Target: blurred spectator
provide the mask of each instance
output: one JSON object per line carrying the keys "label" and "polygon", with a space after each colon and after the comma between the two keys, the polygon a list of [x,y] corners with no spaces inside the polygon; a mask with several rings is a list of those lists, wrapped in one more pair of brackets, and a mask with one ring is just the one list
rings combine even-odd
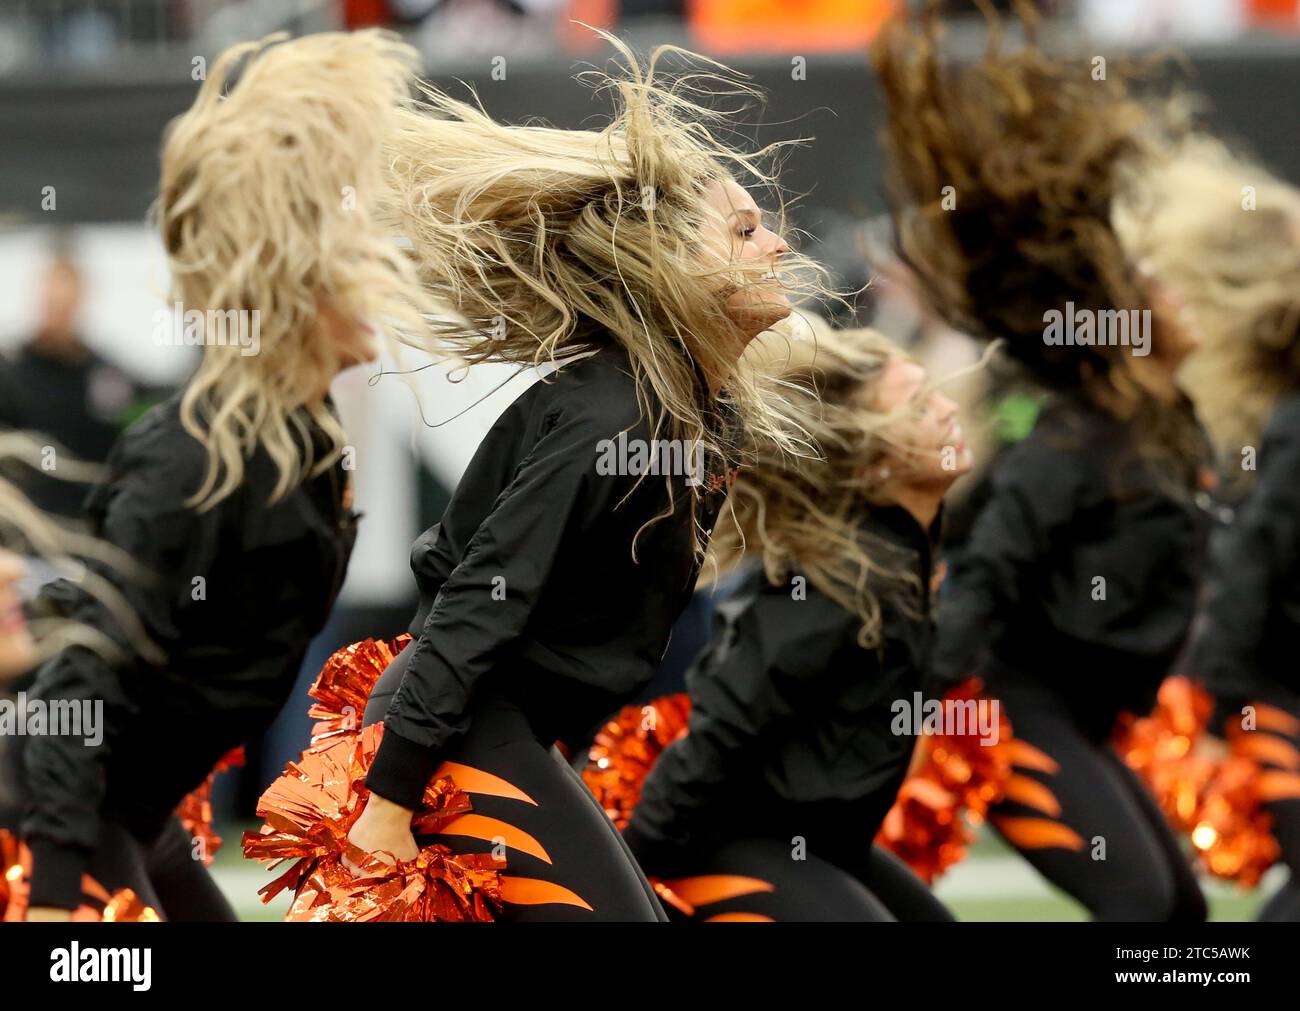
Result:
{"label": "blurred spectator", "polygon": [[[120,431],[148,405],[149,394],[124,371],[101,358],[84,344],[79,331],[79,312],[83,291],[83,278],[69,248],[57,243],[44,274],[41,295],[41,317],[35,334],[11,356],[0,357],[0,430],[27,431],[84,462],[103,463]],[[79,518],[86,487],[23,468],[14,471],[13,477],[42,509],[64,517]]]}

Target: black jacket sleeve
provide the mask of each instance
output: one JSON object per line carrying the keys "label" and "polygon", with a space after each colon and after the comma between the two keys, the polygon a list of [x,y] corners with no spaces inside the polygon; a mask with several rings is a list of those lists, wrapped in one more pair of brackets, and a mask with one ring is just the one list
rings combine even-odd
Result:
{"label": "black jacket sleeve", "polygon": [[1263,436],[1258,455],[1258,471],[1256,484],[1217,544],[1203,618],[1189,662],[1194,671],[1220,695],[1243,698],[1249,695],[1261,672],[1256,670],[1270,610],[1278,605],[1280,581],[1295,571],[1300,553],[1300,397],[1292,397],[1279,406]]}
{"label": "black jacket sleeve", "polygon": [[1078,457],[1051,446],[1034,433],[1025,441],[1006,453],[993,477],[990,498],[976,520],[968,544],[950,559],[950,568],[939,598],[937,637],[932,663],[930,691],[940,693],[974,672],[988,643],[1025,598],[1027,583],[1046,558],[1054,538],[1060,537],[1082,504],[1080,498],[1084,477]]}
{"label": "black jacket sleeve", "polygon": [[687,734],[664,751],[648,777],[624,837],[636,856],[652,866],[664,866],[663,858],[689,842],[690,828],[696,817],[723,794],[739,768],[756,759],[762,739],[778,739],[836,653],[856,634],[856,623],[849,614],[819,595],[801,601],[784,592],[747,593],[718,605],[720,632],[688,677],[692,706]]}
{"label": "black jacket sleeve", "polygon": [[[122,653],[114,662],[84,647],[71,647],[46,663],[38,672],[32,694],[50,706],[76,706],[81,712],[100,713],[100,728],[93,734],[70,736],[51,734],[31,737],[24,747],[24,766],[30,800],[22,831],[33,852],[31,904],[75,908],[80,902],[80,877],[102,831],[99,810],[106,791],[105,764],[118,734],[132,712],[133,681],[146,666],[138,636],[121,628],[114,614],[79,584],[60,579],[45,589],[37,606],[100,630],[118,643]],[[90,567],[114,585],[137,615],[152,642],[164,646],[177,638],[176,612],[190,598],[192,577],[203,575],[216,548],[220,507],[200,514],[184,505],[185,490],[201,463],[152,430],[120,439],[109,461],[109,479],[92,494],[90,509],[93,530],[104,540],[123,551],[142,571],[135,577],[98,562]]]}
{"label": "black jacket sleeve", "polygon": [[637,477],[597,473],[598,443],[616,436],[624,422],[635,423],[637,414],[616,421],[573,401],[553,407],[540,426],[540,433],[479,526],[455,568],[443,582],[421,632],[412,645],[410,664],[386,714],[383,740],[367,778],[368,789],[404,807],[415,808],[448,743],[466,730],[465,711],[476,683],[524,631],[545,589],[556,558],[598,517],[613,509],[636,483]]}

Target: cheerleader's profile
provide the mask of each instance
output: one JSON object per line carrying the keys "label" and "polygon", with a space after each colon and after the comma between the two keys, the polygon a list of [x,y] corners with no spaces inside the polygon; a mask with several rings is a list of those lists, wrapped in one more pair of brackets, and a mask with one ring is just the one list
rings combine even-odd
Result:
{"label": "cheerleader's profile", "polygon": [[[723,118],[691,100],[713,87],[742,87],[715,67],[678,77],[665,74],[664,62],[697,59],[666,46],[643,64],[618,43],[626,67],[605,80],[617,110],[598,131],[502,126],[476,108],[428,88],[428,108],[405,115],[391,145],[395,187],[405,198],[405,226],[426,284],[458,314],[441,336],[467,360],[554,365],[554,369],[514,401],[483,439],[440,522],[416,542],[411,561],[423,601],[407,645],[374,688],[365,722],[383,721],[383,736],[364,785],[370,793],[348,839],[359,852],[404,864],[434,845],[443,854],[488,856],[501,874],[499,919],[656,920],[664,914],[617,832],[552,743],[577,741],[648,682],[689,597],[737,465],[742,428],[764,433],[781,445],[797,449],[794,433],[772,393],[734,366],[751,339],[791,313],[790,299],[820,282],[774,230],[742,182],[762,188],[773,182],[756,161],[719,143],[710,128]],[[473,814],[415,837],[412,815],[435,777],[445,777],[470,796]]]}
{"label": "cheerleader's profile", "polygon": [[814,341],[796,342],[777,371],[818,454],[801,458],[760,448],[733,488],[734,517],[717,532],[713,548],[724,568],[746,559],[753,564],[737,591],[720,606],[719,630],[708,650],[686,676],[691,708],[687,732],[663,752],[649,774],[624,836],[640,862],[683,910],[700,920],[950,920],[944,908],[902,863],[872,845],[906,773],[917,739],[895,732],[896,704],[922,690],[932,638],[931,585],[935,540],[944,493],[972,464],[954,402],[933,387],[923,368],[888,340],[869,330],[827,332]]}
{"label": "cheerleader's profile", "polygon": [[919,28],[898,21],[883,33],[874,56],[888,107],[887,138],[899,245],[936,309],[954,326],[987,340],[1002,339],[1009,355],[1050,398],[1031,433],[1000,459],[968,542],[952,559],[939,606],[934,671],[939,688],[976,673],[999,699],[1021,747],[1014,771],[1020,788],[989,810],[989,822],[1041,873],[1100,919],[1202,920],[1207,907],[1189,863],[1151,795],[1110,746],[1116,720],[1123,711],[1145,716],[1187,638],[1197,603],[1210,518],[1206,507],[1207,440],[1174,374],[1196,345],[1173,297],[1128,255],[1112,220],[1126,173],[1146,151],[1145,136],[1166,117],[1128,95],[1122,67],[1111,65],[1104,81],[1091,78],[1084,60],[1045,54],[1035,45],[1030,14],[1028,42],[1014,49],[996,42],[972,64],[946,58],[932,18]]}
{"label": "cheerleader's profile", "polygon": [[162,146],[162,183],[155,212],[172,282],[171,298],[203,345],[203,360],[181,393],[149,412],[120,438],[86,507],[92,533],[134,561],[150,578],[136,582],[99,570],[122,594],[160,654],[144,656],[101,601],[70,580],[54,581],[37,604],[116,639],[123,653],[115,662],[90,649],[71,645],[39,668],[31,695],[52,707],[103,706],[93,739],[68,734],[27,737],[24,758],[28,810],[21,832],[33,855],[28,919],[66,919],[81,902],[81,882],[87,874],[109,891],[127,887],[165,919],[235,918],[172,812],[229,751],[266,731],[291,690],[308,643],[323,625],[341,585],[356,532],[339,457],[346,440],[327,392],[339,370],[375,357],[374,323],[420,327],[425,296],[384,221],[381,143],[398,108],[409,101],[416,54],[390,34],[363,32],[237,44],[215,61],[191,108],[169,125]]}

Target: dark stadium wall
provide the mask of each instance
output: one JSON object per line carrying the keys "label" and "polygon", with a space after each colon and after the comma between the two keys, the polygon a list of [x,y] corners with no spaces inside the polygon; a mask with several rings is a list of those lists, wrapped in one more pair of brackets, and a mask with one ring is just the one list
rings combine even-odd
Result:
{"label": "dark stadium wall", "polygon": [[[62,223],[139,221],[144,215],[156,187],[158,141],[166,121],[189,105],[195,87],[189,82],[129,85],[47,80],[39,83],[0,80],[0,225],[40,224],[47,216]],[[793,80],[790,60],[741,61],[736,65],[769,94],[766,108],[750,117],[744,133],[761,141],[793,136],[814,137],[817,142],[788,155],[787,186],[802,197],[797,223],[817,236],[831,207],[837,215],[866,215],[883,209],[876,136],[880,115],[880,101],[863,57],[837,54],[808,56],[803,80]],[[1243,141],[1267,163],[1292,180],[1300,181],[1300,141],[1293,132],[1276,130],[1278,119],[1292,111],[1300,65],[1300,45],[1291,44],[1246,49],[1198,51],[1190,57],[1190,87],[1209,96],[1212,122]],[[493,80],[490,66],[433,76],[436,82],[455,90],[459,79],[474,85],[490,113],[515,121],[536,116],[570,128],[602,114],[605,102],[574,78],[569,62],[529,62],[521,59],[508,62],[505,81]],[[54,187],[57,216],[42,209],[42,196]]]}

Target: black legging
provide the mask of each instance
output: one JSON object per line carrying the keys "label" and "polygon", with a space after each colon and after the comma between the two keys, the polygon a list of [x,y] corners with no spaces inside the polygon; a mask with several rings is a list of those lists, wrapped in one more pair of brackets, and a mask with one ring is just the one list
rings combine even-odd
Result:
{"label": "black legging", "polygon": [[[676,896],[694,909],[692,920],[710,922],[736,920],[787,922],[883,922],[887,921],[950,922],[953,916],[899,858],[874,846],[850,870],[809,854],[797,856],[789,844],[772,838],[750,837],[691,848],[692,873],[663,882]],[[676,911],[673,918],[686,918]]]}
{"label": "black legging", "polygon": [[202,861],[194,858],[192,840],[174,818],[153,844],[143,844],[125,828],[111,821],[102,824],[99,844],[86,867],[86,873],[109,894],[130,888],[143,903],[156,911],[162,919],[174,922],[237,922],[238,917]]}
{"label": "black legging", "polygon": [[1095,919],[1123,921],[1204,921],[1208,908],[1190,864],[1153,797],[1107,742],[1088,739],[1073,721],[1063,703],[1045,690],[1031,685],[999,686],[997,690],[1016,737],[1034,747],[1046,759],[1016,765],[1013,772],[1040,785],[1026,784],[1032,803],[1010,800],[992,806],[989,822],[1048,880],[1083,904]]}
{"label": "black legging", "polygon": [[[202,861],[195,859],[193,841],[176,819],[172,820],[152,845],[143,844],[125,828],[112,821],[104,821],[99,844],[88,865],[86,873],[110,893],[128,887],[166,920],[181,922],[236,922],[238,917]],[[18,834],[23,806],[20,774],[21,757],[17,748],[0,749],[0,769],[7,775],[10,791],[6,803],[0,804],[0,826]]]}
{"label": "black legging", "polygon": [[[469,713],[469,730],[448,751],[443,759],[503,779],[534,802],[470,791],[474,815],[504,823],[496,829],[475,826],[486,838],[445,834],[417,840],[423,845],[435,840],[459,853],[491,853],[496,839],[504,842],[505,876],[543,881],[559,886],[590,908],[573,903],[573,899],[533,903],[507,902],[499,919],[518,922],[585,921],[661,921],[667,919],[652,890],[612,823],[579,778],[554,748],[536,738],[524,713],[513,702],[482,692]],[[371,695],[364,719],[366,725],[382,720],[402,678],[410,651],[408,646],[384,672]],[[520,847],[521,843],[530,850],[540,847],[550,862]],[[535,844],[514,833],[525,833]]]}
{"label": "black legging", "polygon": [[[1272,830],[1280,848],[1280,860],[1289,869],[1289,877],[1258,914],[1257,920],[1273,922],[1300,922],[1300,797],[1267,802],[1265,806],[1273,818]],[[1260,725],[1254,732],[1268,734],[1279,738],[1300,752],[1300,732],[1290,733],[1280,729]],[[1293,703],[1285,706],[1273,706],[1300,722],[1300,704]],[[1267,769],[1296,773],[1296,770],[1265,762]]]}

